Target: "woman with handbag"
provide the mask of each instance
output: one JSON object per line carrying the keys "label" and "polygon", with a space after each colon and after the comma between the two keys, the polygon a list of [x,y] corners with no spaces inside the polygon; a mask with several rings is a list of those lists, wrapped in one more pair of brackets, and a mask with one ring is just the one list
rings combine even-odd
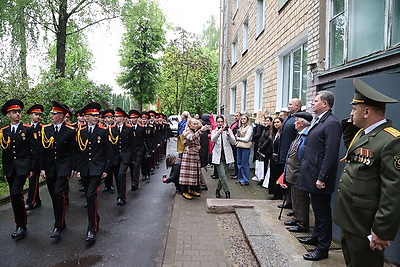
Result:
{"label": "woman with handbag", "polygon": [[251,140],[253,132],[253,128],[249,121],[249,117],[246,115],[242,115],[240,119],[240,126],[236,134],[237,159],[238,171],[238,177],[237,177],[239,185],[249,185],[250,171],[249,159],[250,155],[250,149],[252,145],[252,141]]}
{"label": "woman with handbag", "polygon": [[279,153],[280,133],[282,126],[283,118],[277,117],[273,120],[273,124],[271,128],[270,134],[270,138],[272,141],[271,146],[272,144],[272,157],[270,161],[270,176],[268,188],[269,194],[273,194],[272,200],[283,199],[283,190],[277,182],[278,179],[282,174],[284,170],[284,164],[279,164]]}
{"label": "woman with handbag", "polygon": [[216,198],[221,198],[220,190],[223,189],[225,193],[226,198],[230,200],[230,192],[227,184],[226,177],[226,165],[234,162],[234,158],[232,149],[231,145],[235,145],[235,140],[233,132],[225,122],[224,117],[221,115],[216,116],[217,128],[212,131],[211,136],[211,141],[215,144],[212,152],[212,162],[217,170],[219,179],[216,190]]}

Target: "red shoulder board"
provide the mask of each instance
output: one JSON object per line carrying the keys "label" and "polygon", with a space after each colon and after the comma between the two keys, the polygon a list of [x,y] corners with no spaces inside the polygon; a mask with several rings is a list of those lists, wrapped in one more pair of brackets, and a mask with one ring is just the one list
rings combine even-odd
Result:
{"label": "red shoulder board", "polygon": [[[78,129],[81,130],[88,128],[85,126],[82,126],[82,127]],[[75,129],[75,128],[74,127],[74,129]]]}
{"label": "red shoulder board", "polygon": [[111,128],[115,127],[115,124],[112,125],[108,127],[112,127]]}
{"label": "red shoulder board", "polygon": [[43,125],[43,127],[47,127],[53,125],[51,124],[46,124],[48,125]]}
{"label": "red shoulder board", "polygon": [[102,129],[107,129],[107,127],[101,124],[98,124],[98,127]]}
{"label": "red shoulder board", "polygon": [[39,124],[42,128],[44,125],[45,124],[39,123]]}
{"label": "red shoulder board", "polygon": [[131,124],[125,124],[125,126],[129,127],[133,127],[132,126]]}
{"label": "red shoulder board", "polygon": [[143,124],[139,124],[140,127],[144,127],[144,125]]}
{"label": "red shoulder board", "polygon": [[27,127],[31,127],[31,125],[29,124],[23,124],[23,126]]}
{"label": "red shoulder board", "polygon": [[10,125],[6,126],[2,128],[0,129],[2,130],[7,129],[9,126]]}

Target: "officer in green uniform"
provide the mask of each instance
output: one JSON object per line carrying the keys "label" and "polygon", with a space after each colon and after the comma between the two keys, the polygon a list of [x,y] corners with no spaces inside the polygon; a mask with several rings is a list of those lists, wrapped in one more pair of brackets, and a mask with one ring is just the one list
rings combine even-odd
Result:
{"label": "officer in green uniform", "polygon": [[[363,266],[384,266],[384,251],[395,237],[400,225],[400,133],[397,129],[393,128],[390,120],[385,119],[385,104],[399,102],[379,92],[359,79],[353,79],[355,91],[349,123],[360,128],[349,143],[346,155],[342,160],[346,162],[339,184],[338,193],[333,213],[333,220],[342,230],[341,242],[346,265],[354,267]],[[348,140],[350,131],[345,130],[350,128],[344,127],[344,139]]]}

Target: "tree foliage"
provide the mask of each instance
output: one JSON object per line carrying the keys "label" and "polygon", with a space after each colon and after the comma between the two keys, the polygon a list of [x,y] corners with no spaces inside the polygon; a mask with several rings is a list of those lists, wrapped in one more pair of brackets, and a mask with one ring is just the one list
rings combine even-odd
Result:
{"label": "tree foliage", "polygon": [[200,114],[206,112],[216,110],[217,76],[217,59],[214,52],[202,46],[195,36],[182,28],[177,28],[175,33],[178,37],[170,42],[166,49],[162,59],[163,59],[162,71],[163,85],[158,94],[161,100],[162,109],[164,113],[173,114],[180,114],[183,110],[187,110],[191,113],[196,113]]}
{"label": "tree foliage", "polygon": [[142,110],[142,106],[155,100],[155,91],[159,86],[160,78],[159,60],[156,55],[161,51],[165,42],[165,29],[164,31],[165,18],[156,1],[139,0],[136,2],[126,1],[122,21],[126,31],[123,37],[122,44],[122,49],[118,52],[121,58],[120,63],[122,70],[117,80],[118,84],[128,92],[139,103],[139,110]]}

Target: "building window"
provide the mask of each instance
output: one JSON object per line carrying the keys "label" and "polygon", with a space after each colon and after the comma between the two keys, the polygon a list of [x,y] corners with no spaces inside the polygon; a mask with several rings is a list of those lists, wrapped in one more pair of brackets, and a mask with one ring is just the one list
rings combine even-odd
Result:
{"label": "building window", "polygon": [[307,43],[304,43],[283,56],[281,59],[281,64],[282,68],[281,73],[281,99],[279,104],[277,108],[287,107],[290,99],[295,98],[301,99],[302,103],[306,103],[307,79]]}
{"label": "building window", "polygon": [[248,18],[246,18],[243,23],[243,38],[242,53],[245,53],[248,49],[248,30],[249,32],[248,23]]}
{"label": "building window", "polygon": [[258,112],[257,111],[262,109],[263,93],[263,70],[261,69],[257,69],[255,75],[255,84],[254,103],[254,112]]}
{"label": "building window", "polygon": [[237,61],[238,46],[237,42],[237,38],[235,38],[231,45],[231,62],[232,60],[231,65],[233,66]]}
{"label": "building window", "polygon": [[230,114],[234,114],[236,109],[236,86],[235,86],[230,89],[231,93],[230,91]]}
{"label": "building window", "polygon": [[237,11],[238,11],[239,2],[238,4],[239,0],[233,0],[234,4],[233,2],[233,16],[235,16]]}
{"label": "building window", "polygon": [[377,1],[375,0],[331,0],[328,6],[329,30],[329,66],[333,67],[341,65],[353,60],[369,55],[375,52],[385,50],[400,43],[400,4],[398,0]]}
{"label": "building window", "polygon": [[241,113],[245,113],[246,111],[247,92],[247,80],[243,80],[242,83],[242,89],[241,96],[242,94],[241,101]]}
{"label": "building window", "polygon": [[279,0],[278,3],[278,12],[282,7],[283,9],[283,6],[290,0]]}
{"label": "building window", "polygon": [[265,4],[264,6],[265,2],[264,0],[257,0],[257,4],[256,23],[256,36],[258,36],[264,30],[265,24],[265,8],[264,10]]}

